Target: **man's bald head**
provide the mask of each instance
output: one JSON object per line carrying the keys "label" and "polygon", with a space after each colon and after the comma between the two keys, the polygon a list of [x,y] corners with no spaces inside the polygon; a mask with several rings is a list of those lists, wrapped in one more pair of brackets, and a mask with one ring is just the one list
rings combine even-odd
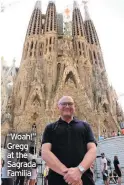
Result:
{"label": "man's bald head", "polygon": [[64,102],[70,102],[74,103],[74,101],[72,97],[70,96],[64,96],[61,98],[60,99],[58,102],[58,106],[59,105]]}

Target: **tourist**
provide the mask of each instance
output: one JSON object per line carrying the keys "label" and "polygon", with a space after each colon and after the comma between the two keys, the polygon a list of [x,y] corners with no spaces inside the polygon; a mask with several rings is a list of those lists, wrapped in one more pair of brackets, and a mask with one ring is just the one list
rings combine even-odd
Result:
{"label": "tourist", "polygon": [[[18,177],[17,175],[16,180],[14,185],[24,185],[24,184],[26,177],[23,175],[19,176]],[[21,163],[21,162],[25,162],[28,163],[28,159],[26,158],[20,157],[22,158],[18,158],[17,161]],[[26,168],[21,167],[19,168],[17,168],[16,171],[21,171]],[[25,151],[24,149],[23,153]]]}
{"label": "tourist", "polygon": [[115,137],[117,135],[115,131],[112,132],[112,137]]}
{"label": "tourist", "polygon": [[13,185],[13,179],[12,178],[7,176],[7,163],[5,163],[5,160],[2,160],[2,166],[1,175],[2,185]]}
{"label": "tourist", "polygon": [[118,134],[116,135],[120,136],[121,134],[121,133],[118,129]]}
{"label": "tourist", "polygon": [[107,160],[104,153],[101,153],[101,171],[103,176],[103,180],[105,185],[109,185],[108,172]]}
{"label": "tourist", "polygon": [[31,171],[31,175],[29,183],[29,185],[35,185],[37,177],[37,164],[35,158],[34,160],[33,158],[32,163],[34,167],[32,167]]}
{"label": "tourist", "polygon": [[114,156],[114,163],[113,161],[114,165],[116,174],[117,172],[118,178],[118,185],[121,185],[121,169],[119,163],[118,157],[116,156]]}
{"label": "tourist", "polygon": [[124,135],[124,128],[122,129],[121,130],[121,134]]}
{"label": "tourist", "polygon": [[44,174],[43,172],[44,177],[44,181],[45,183],[43,184],[48,185],[48,176],[49,168],[46,164],[45,162]]}
{"label": "tourist", "polygon": [[42,142],[42,157],[50,168],[48,176],[48,184],[51,185],[65,185],[69,184],[78,185],[94,185],[93,176],[92,171],[91,173],[90,167],[95,159],[96,157],[96,141],[95,141],[93,133],[88,123],[85,122],[80,120],[80,121],[76,118],[74,116],[75,107],[73,99],[69,96],[64,96],[59,100],[58,104],[58,108],[60,113],[60,119],[55,122],[47,125],[44,132]]}

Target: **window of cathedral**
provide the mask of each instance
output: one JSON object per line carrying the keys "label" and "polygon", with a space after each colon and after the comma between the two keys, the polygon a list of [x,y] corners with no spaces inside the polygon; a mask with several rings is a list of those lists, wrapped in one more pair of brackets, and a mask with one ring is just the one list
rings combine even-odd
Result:
{"label": "window of cathedral", "polygon": [[38,23],[37,34],[39,34],[39,25]]}
{"label": "window of cathedral", "polygon": [[47,30],[46,30],[48,33],[48,24],[47,26]]}
{"label": "window of cathedral", "polygon": [[49,44],[52,44],[52,37],[50,37]]}
{"label": "window of cathedral", "polygon": [[103,68],[101,57],[100,58],[100,53],[98,52],[97,54],[99,62],[100,67]]}
{"label": "window of cathedral", "polygon": [[32,40],[30,49],[32,50],[33,48],[33,42]]}
{"label": "window of cathedral", "polygon": [[90,35],[91,43],[92,44],[94,44],[93,40],[92,35]]}
{"label": "window of cathedral", "polygon": [[52,31],[52,22],[51,20],[50,30]]}
{"label": "window of cathedral", "polygon": [[46,48],[48,44],[48,38],[46,38]]}
{"label": "window of cathedral", "polygon": [[98,97],[98,103],[101,103],[102,98],[100,97]]}
{"label": "window of cathedral", "polygon": [[47,46],[45,52],[46,54],[47,52]]}
{"label": "window of cathedral", "polygon": [[79,48],[80,50],[81,48],[80,41],[78,42]]}
{"label": "window of cathedral", "polygon": [[91,63],[92,65],[93,63],[92,53],[90,49],[89,51],[89,56]]}
{"label": "window of cathedral", "polygon": [[55,36],[53,39],[53,44],[55,44]]}
{"label": "window of cathedral", "polygon": [[[32,130],[35,129],[36,129],[36,125],[35,122],[32,126]],[[35,112],[33,116],[35,116],[35,113],[37,117],[37,114]]]}
{"label": "window of cathedral", "polygon": [[51,52],[51,47],[49,47],[49,51]]}
{"label": "window of cathedral", "polygon": [[37,49],[37,40],[35,44],[35,49]]}
{"label": "window of cathedral", "polygon": [[30,52],[30,56],[32,56],[32,52]]}
{"label": "window of cathedral", "polygon": [[96,65],[97,63],[97,59],[95,51],[93,51],[94,58]]}
{"label": "window of cathedral", "polygon": [[85,47],[83,42],[82,44],[82,48],[84,52],[85,51]]}
{"label": "window of cathedral", "polygon": [[108,106],[105,102],[103,105],[103,109],[107,114],[108,110]]}
{"label": "window of cathedral", "polygon": [[73,75],[72,71],[70,71],[67,76],[65,80],[65,83],[69,81],[69,80],[75,84],[76,87],[76,82],[74,74]]}

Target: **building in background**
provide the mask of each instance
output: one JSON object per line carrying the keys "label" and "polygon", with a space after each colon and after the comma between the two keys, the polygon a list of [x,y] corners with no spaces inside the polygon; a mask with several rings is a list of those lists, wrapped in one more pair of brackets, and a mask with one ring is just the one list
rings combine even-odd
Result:
{"label": "building in background", "polygon": [[112,87],[109,85],[100,44],[94,24],[89,15],[87,4],[84,4],[85,14],[85,20],[83,20],[79,7],[76,1],[74,1],[71,23],[68,29],[72,28],[71,33],[64,31],[62,22],[63,18],[61,14],[57,14],[55,2],[50,1],[46,11],[46,15],[42,14],[41,6],[41,2],[37,1],[34,8],[29,24],[26,35],[23,50],[21,63],[19,69],[18,75],[14,84],[13,92],[8,101],[7,111],[13,118],[2,124],[2,133],[6,134],[9,129],[13,129],[17,132],[28,132],[32,130],[32,126],[35,122],[37,133],[37,145],[40,146],[40,138],[47,123],[54,121],[58,118],[59,114],[57,108],[57,100],[64,95],[69,95],[73,97],[76,107],[76,116],[80,119],[88,121],[92,127],[96,136],[101,135],[103,130],[106,130],[106,136],[114,130],[117,130],[120,122],[123,122],[124,116],[121,107],[119,106],[116,94]]}
{"label": "building in background", "polygon": [[1,104],[1,122],[2,124],[5,120],[7,116],[7,106],[8,100],[11,95],[13,88],[13,84],[16,78],[18,72],[18,68],[15,65],[15,58],[13,61],[11,66],[7,66],[5,61],[3,57],[1,59],[1,101],[2,99]]}

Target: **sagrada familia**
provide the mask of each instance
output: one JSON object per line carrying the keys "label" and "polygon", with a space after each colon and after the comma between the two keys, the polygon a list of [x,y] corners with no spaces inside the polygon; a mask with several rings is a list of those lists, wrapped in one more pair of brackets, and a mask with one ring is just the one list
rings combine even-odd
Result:
{"label": "sagrada familia", "polygon": [[89,14],[87,4],[84,4],[85,16],[85,20],[83,20],[80,9],[76,1],[74,1],[71,22],[72,34],[68,35],[64,34],[63,27],[63,16],[57,13],[55,3],[52,1],[49,2],[47,7],[46,14],[43,14],[41,8],[41,2],[37,1],[30,19],[25,39],[20,67],[13,85],[13,90],[8,99],[6,110],[6,114],[9,115],[4,121],[2,125],[2,134],[5,135],[8,131],[13,129],[17,132],[30,132],[34,124],[37,131],[38,141],[46,125],[47,124],[58,119],[59,115],[57,107],[57,100],[64,95],[72,96],[75,102],[76,110],[75,114],[78,118],[89,122],[96,136],[105,132],[108,136],[113,130],[117,130],[120,122],[124,121],[124,115],[122,110],[118,103],[118,99],[115,91],[110,84],[109,84],[99,40],[94,24]]}

